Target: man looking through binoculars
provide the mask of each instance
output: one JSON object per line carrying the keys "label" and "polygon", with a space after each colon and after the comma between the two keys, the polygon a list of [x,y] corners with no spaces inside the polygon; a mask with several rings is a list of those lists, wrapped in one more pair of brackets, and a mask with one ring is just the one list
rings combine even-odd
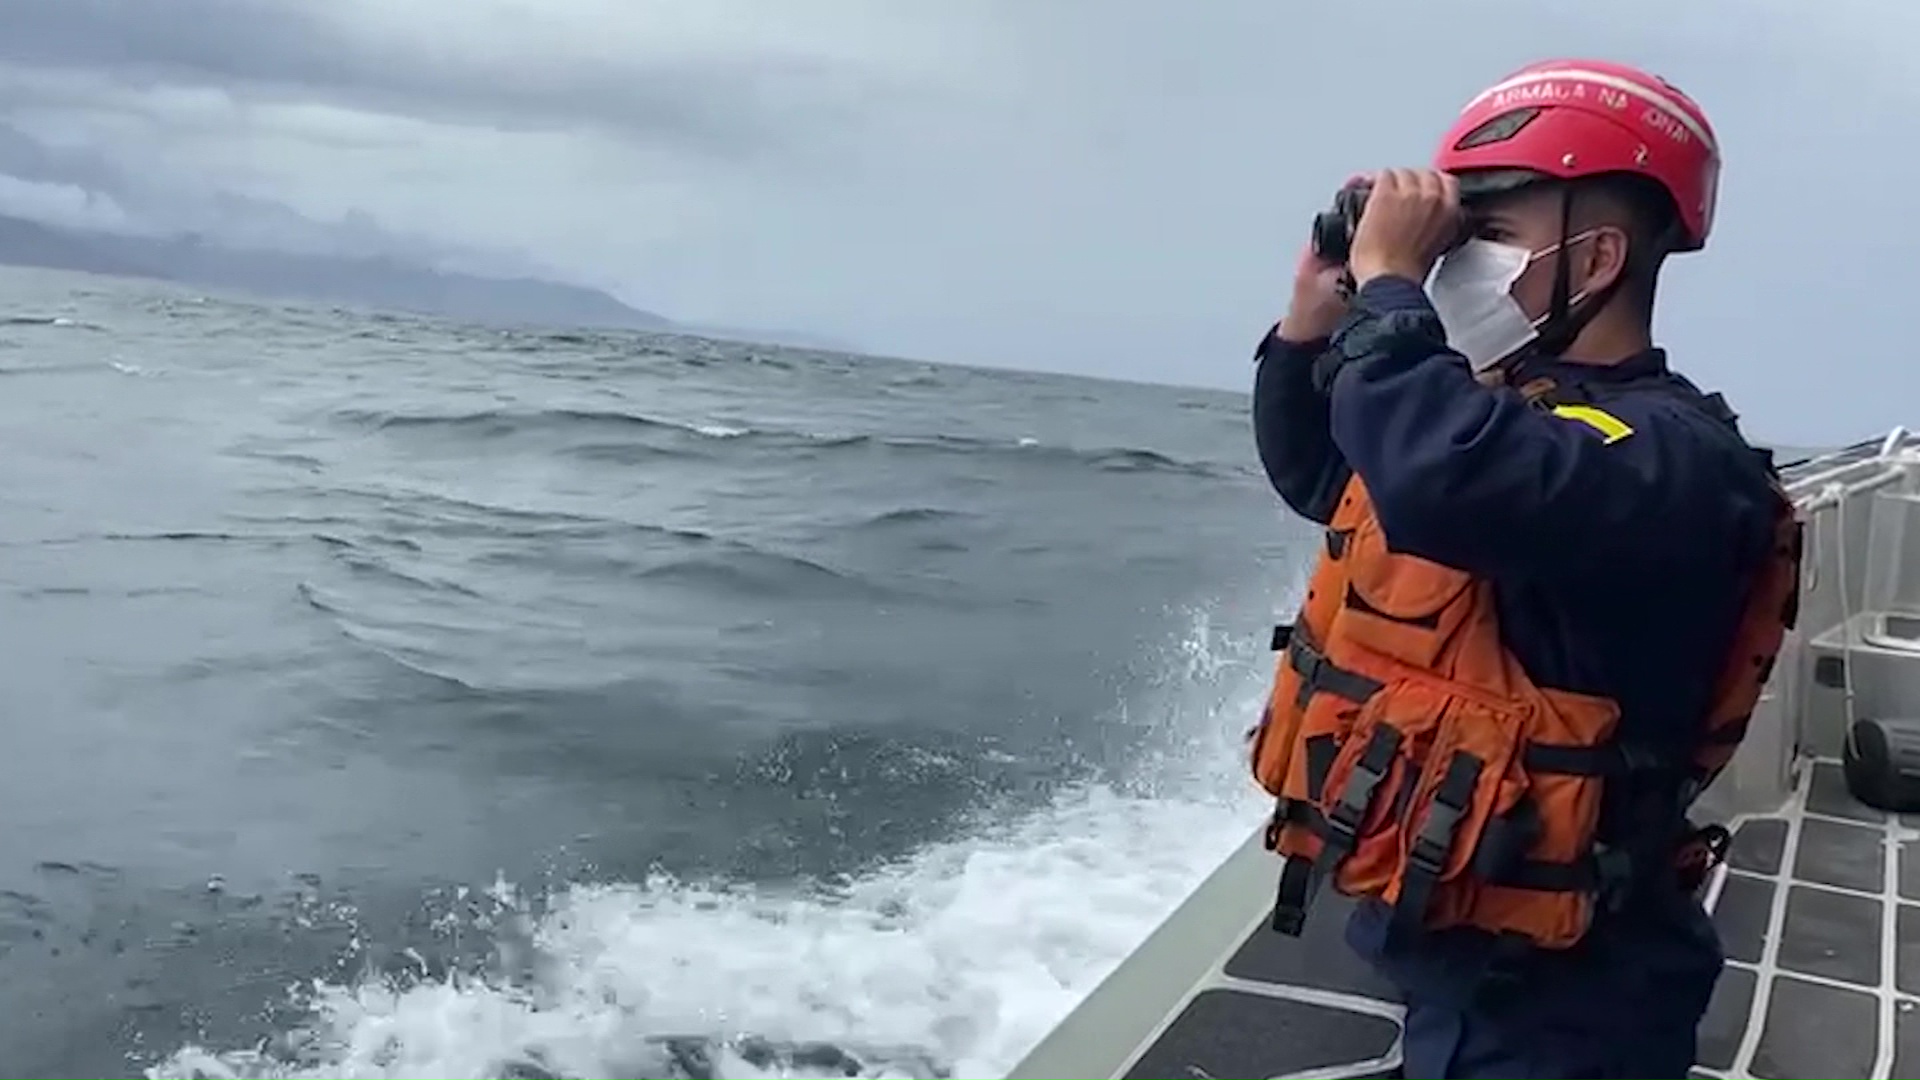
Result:
{"label": "man looking through binoculars", "polygon": [[1296,934],[1323,885],[1360,899],[1347,941],[1400,988],[1406,1002],[1405,1073],[1419,1077],[1683,1077],[1694,1063],[1695,1033],[1723,964],[1718,939],[1696,896],[1706,870],[1726,851],[1725,829],[1692,825],[1687,809],[1733,753],[1793,612],[1799,531],[1766,454],[1747,445],[1724,402],[1672,372],[1651,334],[1658,275],[1668,254],[1701,250],[1711,231],[1720,156],[1700,107],[1659,78],[1613,63],[1558,59],[1521,69],[1472,99],[1445,137],[1431,169],[1390,169],[1353,180],[1317,220],[1298,264],[1290,308],[1261,345],[1253,411],[1260,457],[1276,490],[1295,511],[1327,528],[1325,548],[1297,622],[1276,632],[1277,683],[1251,747],[1254,776],[1277,799],[1268,845],[1283,855],[1274,927]]}

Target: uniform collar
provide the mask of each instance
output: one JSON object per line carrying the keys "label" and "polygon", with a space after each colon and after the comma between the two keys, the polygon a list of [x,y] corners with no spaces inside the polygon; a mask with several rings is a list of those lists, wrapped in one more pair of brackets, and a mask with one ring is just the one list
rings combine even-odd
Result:
{"label": "uniform collar", "polygon": [[1666,352],[1659,348],[1652,348],[1618,364],[1604,365],[1574,363],[1552,358],[1529,358],[1514,367],[1508,384],[1518,386],[1543,378],[1560,384],[1601,383],[1617,383],[1668,373]]}

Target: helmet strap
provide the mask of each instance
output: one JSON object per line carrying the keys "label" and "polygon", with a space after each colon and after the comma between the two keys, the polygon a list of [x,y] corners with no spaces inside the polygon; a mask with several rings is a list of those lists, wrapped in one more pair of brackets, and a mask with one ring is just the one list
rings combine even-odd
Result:
{"label": "helmet strap", "polygon": [[1572,242],[1573,208],[1576,184],[1567,183],[1562,186],[1560,231],[1549,310],[1539,329],[1538,335],[1528,352],[1535,356],[1558,357],[1570,346],[1626,280],[1624,272],[1602,289],[1589,293],[1577,304],[1573,301],[1569,252]]}

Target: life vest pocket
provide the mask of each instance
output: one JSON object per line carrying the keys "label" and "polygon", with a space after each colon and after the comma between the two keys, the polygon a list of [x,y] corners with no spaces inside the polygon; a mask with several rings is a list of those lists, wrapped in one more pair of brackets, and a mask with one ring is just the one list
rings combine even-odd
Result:
{"label": "life vest pocket", "polygon": [[1536,713],[1523,763],[1528,780],[1528,798],[1538,809],[1542,829],[1530,857],[1537,861],[1566,863],[1588,855],[1598,826],[1607,774],[1617,771],[1618,759],[1612,752],[1620,715],[1618,706],[1608,699],[1543,689],[1546,707]]}
{"label": "life vest pocket", "polygon": [[1370,895],[1391,885],[1400,856],[1400,822],[1423,749],[1431,742],[1448,700],[1421,681],[1388,681],[1363,702],[1354,703],[1329,694],[1315,695],[1306,709],[1296,756],[1281,791],[1281,821],[1273,834],[1276,851],[1311,862],[1316,880],[1331,880],[1339,892]]}
{"label": "life vest pocket", "polygon": [[1418,931],[1432,924],[1431,909],[1443,910],[1460,892],[1449,887],[1468,876],[1490,822],[1510,816],[1526,794],[1526,776],[1517,766],[1526,728],[1526,709],[1518,703],[1500,708],[1475,698],[1454,697],[1424,759],[1406,813],[1400,874],[1393,894],[1383,897],[1395,907],[1397,929],[1403,932]]}
{"label": "life vest pocket", "polygon": [[1348,745],[1361,712],[1361,705],[1323,696],[1313,700],[1305,710],[1274,710],[1298,717],[1290,732],[1282,732],[1280,724],[1270,724],[1265,743],[1256,751],[1254,763],[1256,780],[1279,800],[1281,816],[1307,827],[1319,821],[1321,802],[1344,748]]}
{"label": "life vest pocket", "polygon": [[1349,545],[1351,557],[1344,562],[1347,572],[1332,635],[1420,670],[1430,670],[1472,605],[1460,602],[1477,585],[1467,573],[1419,557],[1393,552],[1377,520],[1370,517],[1357,525]]}
{"label": "life vest pocket", "polygon": [[1453,703],[1445,692],[1423,680],[1392,680],[1361,708],[1328,771],[1325,788],[1315,802],[1324,823],[1320,834],[1328,845],[1344,848],[1347,854],[1331,871],[1335,890],[1350,895],[1391,897],[1395,893],[1403,859],[1405,814],[1421,773],[1421,764]]}
{"label": "life vest pocket", "polygon": [[[1281,783],[1293,753],[1298,724],[1289,720],[1290,710],[1276,710],[1275,703],[1278,698],[1280,677],[1277,673],[1275,690],[1268,695],[1255,726],[1248,732],[1248,761],[1254,779],[1270,795],[1278,795]],[[1284,672],[1284,655],[1279,669]]]}
{"label": "life vest pocket", "polygon": [[[1526,939],[1540,948],[1565,948],[1580,939],[1589,927],[1604,874],[1595,842],[1606,777],[1616,762],[1611,743],[1618,721],[1618,707],[1604,699],[1544,690],[1532,701],[1509,712],[1466,701],[1449,716],[1410,806],[1408,855],[1401,895],[1396,900],[1396,921],[1403,929],[1466,926]],[[1471,796],[1459,798],[1473,776]]]}
{"label": "life vest pocket", "polygon": [[1371,515],[1358,522],[1347,545],[1350,552],[1347,606],[1363,609],[1387,620],[1432,630],[1441,612],[1473,584],[1471,577],[1464,572],[1413,556],[1393,552],[1378,520]]}
{"label": "life vest pocket", "polygon": [[1376,681],[1329,664],[1304,627],[1295,627],[1278,658],[1274,686],[1252,739],[1250,758],[1254,778],[1268,793],[1284,800],[1313,799],[1325,781],[1335,753],[1351,731],[1363,705],[1382,685]]}
{"label": "life vest pocket", "polygon": [[1269,795],[1282,796],[1285,781],[1298,748],[1304,710],[1292,706],[1299,694],[1299,675],[1291,668],[1289,651],[1282,649],[1277,658],[1274,682],[1250,741],[1249,762],[1254,778]]}

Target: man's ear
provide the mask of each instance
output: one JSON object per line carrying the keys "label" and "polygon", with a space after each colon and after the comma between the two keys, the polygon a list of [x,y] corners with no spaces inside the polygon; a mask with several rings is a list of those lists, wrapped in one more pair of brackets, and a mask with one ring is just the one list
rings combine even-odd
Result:
{"label": "man's ear", "polygon": [[1606,290],[1626,276],[1631,242],[1626,231],[1618,226],[1602,225],[1595,228],[1585,244],[1582,261],[1585,276],[1579,290],[1592,294]]}

